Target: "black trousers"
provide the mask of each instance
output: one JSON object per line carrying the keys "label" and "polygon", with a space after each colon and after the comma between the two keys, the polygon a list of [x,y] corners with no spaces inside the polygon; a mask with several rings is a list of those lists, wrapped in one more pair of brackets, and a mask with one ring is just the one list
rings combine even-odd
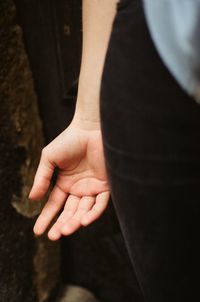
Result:
{"label": "black trousers", "polygon": [[[104,65],[100,96],[100,112],[105,156],[112,198],[126,244],[138,282],[142,297],[139,301],[166,302],[200,301],[199,279],[200,273],[200,249],[199,244],[200,232],[200,106],[182,90],[170,74],[160,58],[151,39],[145,20],[142,4],[140,0],[122,0],[117,6],[117,14],[115,18]],[[138,302],[134,300],[125,302]]]}

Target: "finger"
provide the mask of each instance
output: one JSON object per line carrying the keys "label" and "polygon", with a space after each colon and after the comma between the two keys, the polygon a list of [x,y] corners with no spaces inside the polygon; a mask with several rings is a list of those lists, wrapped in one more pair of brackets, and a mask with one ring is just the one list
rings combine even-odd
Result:
{"label": "finger", "polygon": [[61,229],[62,236],[63,235],[67,235],[71,234],[76,231],[76,230],[82,226],[81,221],[82,217],[91,209],[95,201],[95,197],[93,196],[85,196],[81,198],[78,208],[75,213],[64,225]]}
{"label": "finger", "polygon": [[50,183],[55,167],[49,160],[46,151],[43,151],[46,149],[43,149],[39,165],[38,166],[37,172],[36,172],[33,185],[31,190],[29,194],[29,198],[32,199],[38,199],[42,198],[47,191],[49,187]]}
{"label": "finger", "polygon": [[75,213],[78,207],[80,201],[80,197],[78,197],[74,195],[69,195],[62,213],[60,215],[55,224],[53,225],[48,234],[49,239],[52,240],[58,240],[61,236],[61,230],[62,226],[66,223],[68,219],[72,217]]}
{"label": "finger", "polygon": [[96,198],[96,202],[92,209],[89,211],[82,217],[81,222],[82,225],[85,226],[91,223],[99,218],[105,210],[107,206],[109,200],[110,192],[108,191],[100,193],[99,193]]}
{"label": "finger", "polygon": [[61,190],[58,186],[54,186],[54,187],[51,193],[47,202],[44,207],[35,224],[33,230],[36,235],[41,235],[45,231],[49,224],[62,207],[67,197],[67,194]]}

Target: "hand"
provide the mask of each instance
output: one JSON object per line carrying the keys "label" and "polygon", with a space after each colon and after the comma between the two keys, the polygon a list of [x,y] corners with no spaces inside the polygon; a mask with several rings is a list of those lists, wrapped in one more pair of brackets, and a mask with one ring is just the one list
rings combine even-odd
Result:
{"label": "hand", "polygon": [[105,209],[108,203],[110,192],[106,172],[103,151],[101,132],[100,130],[85,130],[76,125],[72,122],[69,127],[65,130],[48,145],[43,149],[40,161],[29,197],[36,200],[42,198],[48,190],[55,167],[59,167],[59,171],[56,183],[50,194],[49,198],[37,220],[34,227],[34,233],[39,236],[46,230],[52,220],[59,212],[63,207],[63,209],[57,220],[51,228],[48,234],[49,239],[53,240],[57,240],[63,235],[70,235],[82,226],[85,226],[98,219]]}

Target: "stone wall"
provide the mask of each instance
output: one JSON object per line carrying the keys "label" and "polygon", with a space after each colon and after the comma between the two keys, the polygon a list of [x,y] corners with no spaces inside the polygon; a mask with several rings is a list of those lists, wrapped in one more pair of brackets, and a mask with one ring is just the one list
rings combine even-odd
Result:
{"label": "stone wall", "polygon": [[0,302],[46,301],[59,280],[59,249],[57,244],[53,244],[44,238],[40,239],[36,239],[33,234],[32,229],[35,218],[41,207],[41,202],[30,202],[27,198],[40,155],[40,152],[43,145],[43,140],[42,129],[37,108],[37,101],[33,86],[32,75],[30,71],[28,59],[24,48],[21,29],[16,23],[16,12],[13,2],[9,0],[0,0],[0,237],[1,241],[0,248]]}

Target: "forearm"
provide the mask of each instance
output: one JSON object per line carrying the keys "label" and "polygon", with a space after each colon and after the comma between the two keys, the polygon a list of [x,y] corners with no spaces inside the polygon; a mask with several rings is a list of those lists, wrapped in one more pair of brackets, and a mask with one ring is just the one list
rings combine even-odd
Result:
{"label": "forearm", "polygon": [[105,57],[111,32],[113,20],[116,12],[116,6],[117,0],[83,0],[82,16],[83,24],[83,34],[82,55],[79,79],[77,101],[74,119],[84,123],[87,127],[99,128],[99,99],[101,80]]}

